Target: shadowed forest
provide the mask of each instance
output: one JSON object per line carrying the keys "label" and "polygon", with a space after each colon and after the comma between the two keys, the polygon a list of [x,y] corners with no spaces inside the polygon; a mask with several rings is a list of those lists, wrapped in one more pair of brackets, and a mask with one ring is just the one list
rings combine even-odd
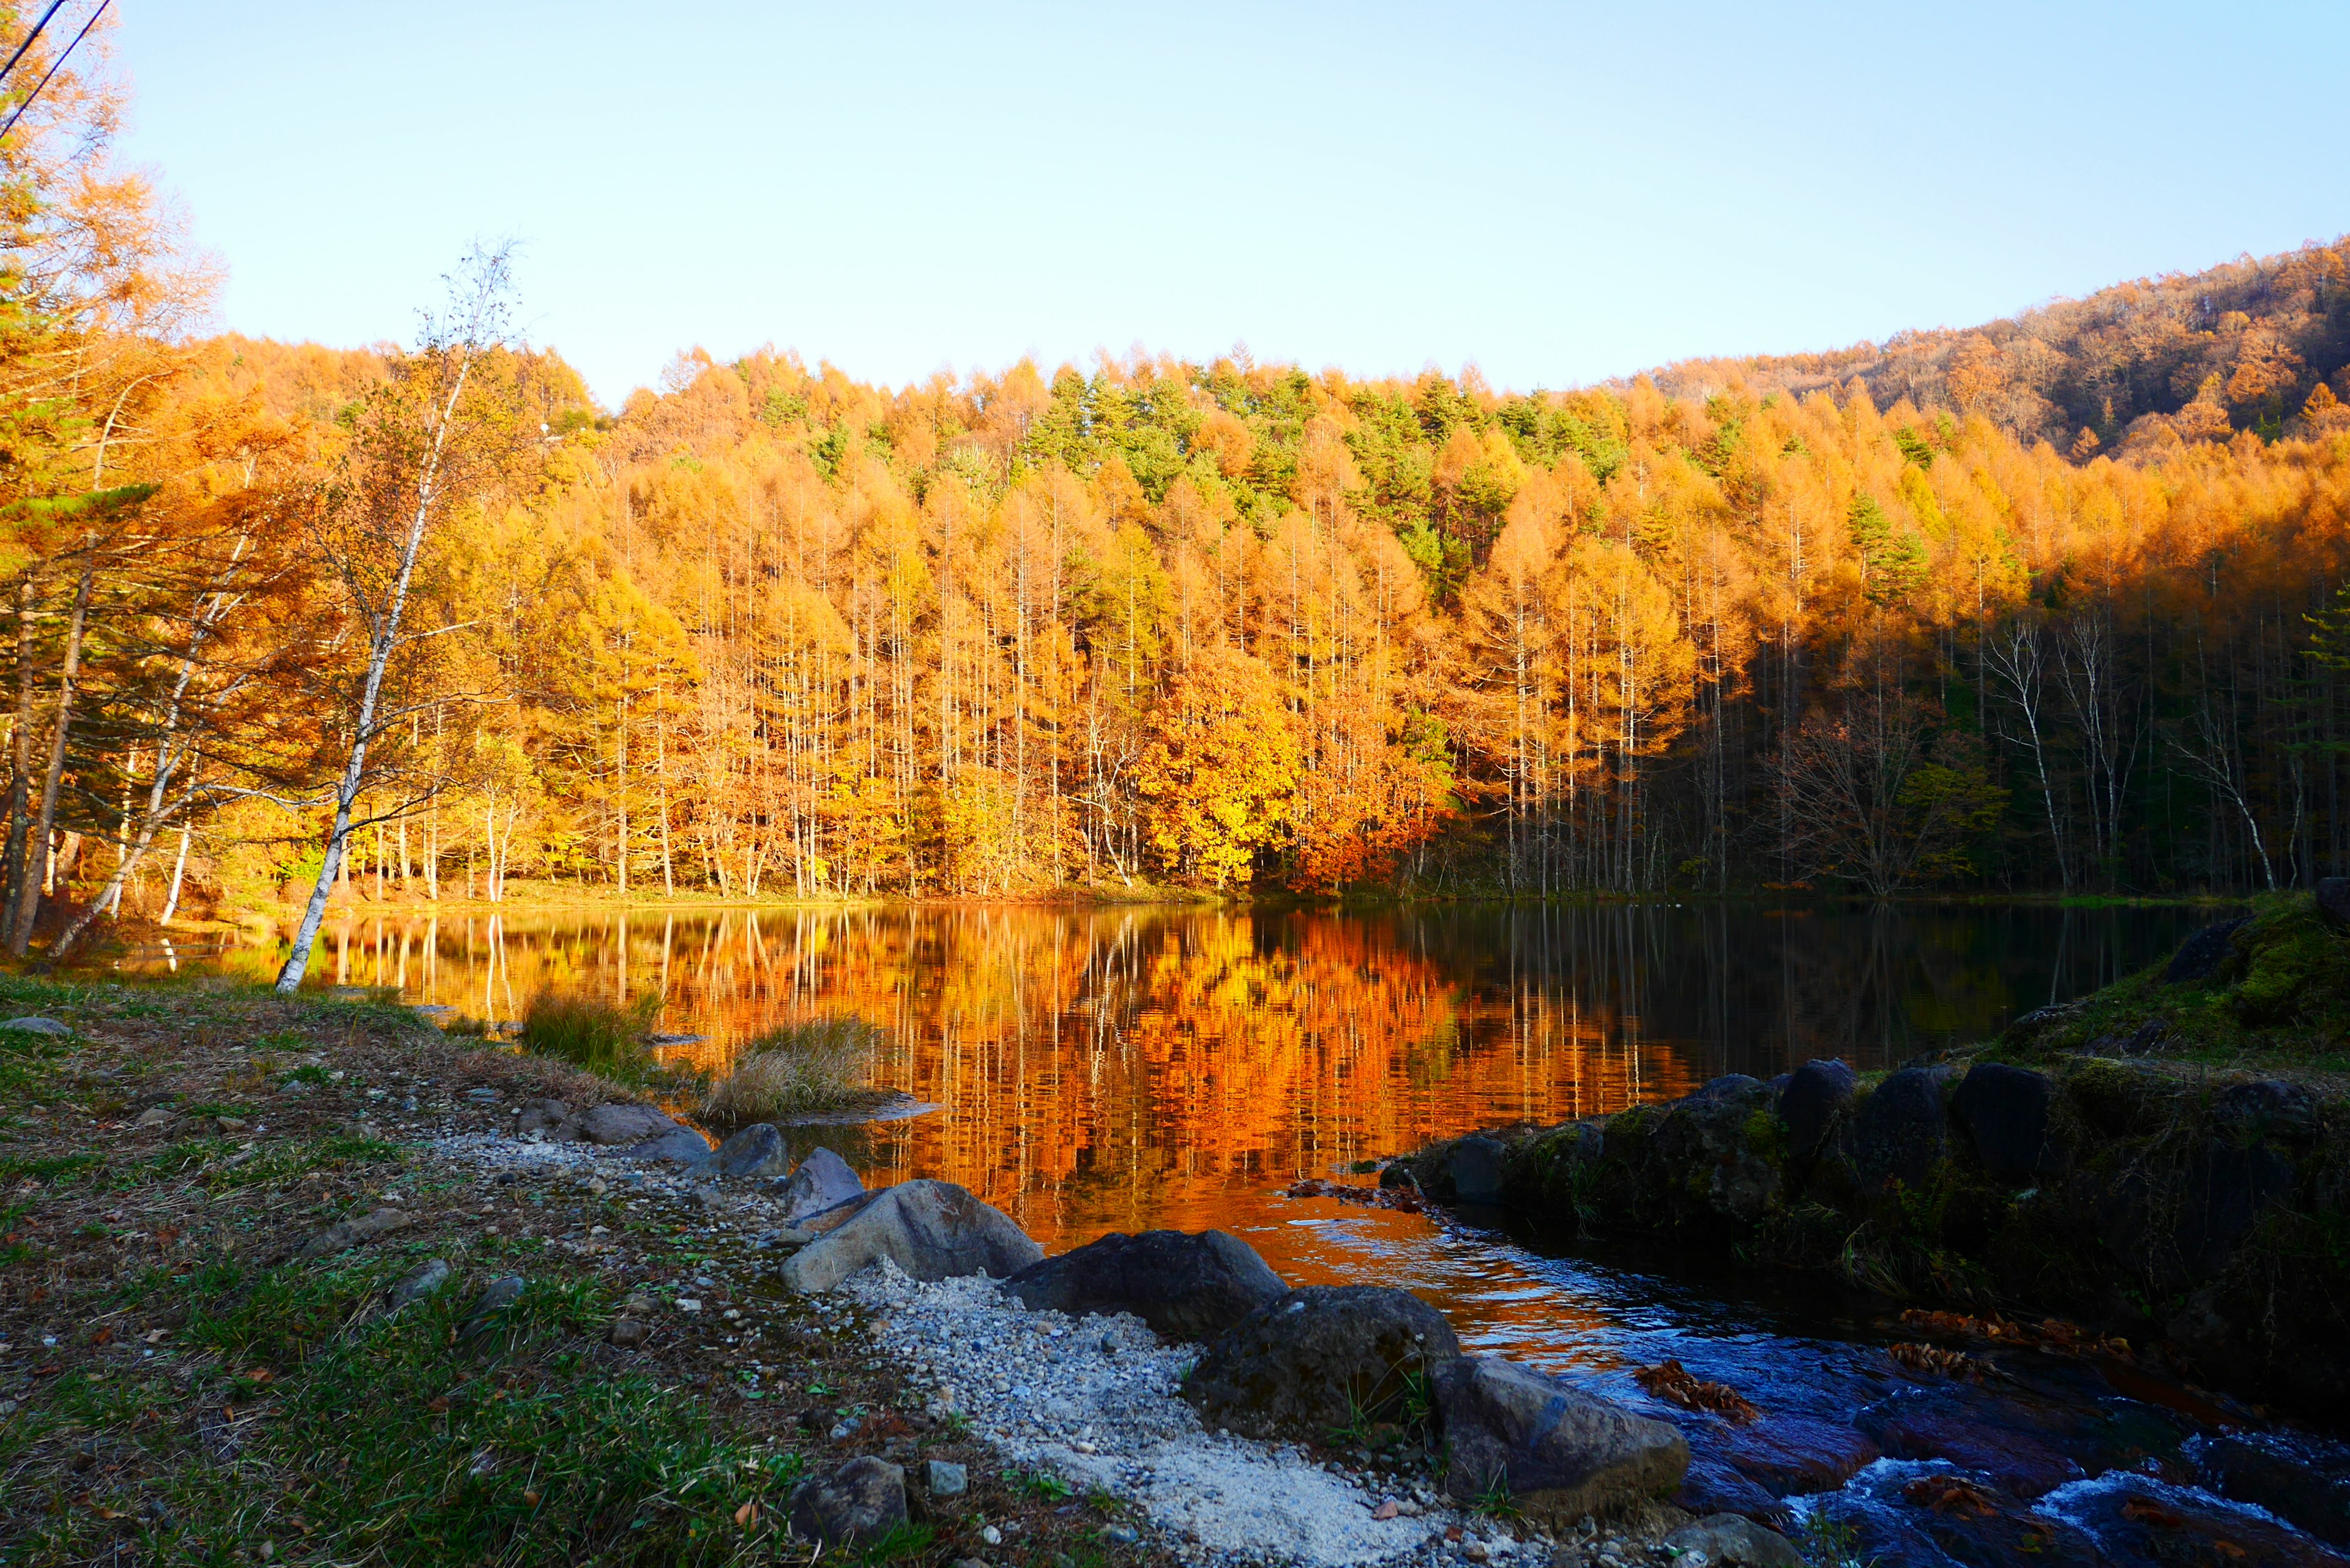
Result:
{"label": "shadowed forest", "polygon": [[1469,372],[1368,380],[1231,354],[1205,362],[1141,353],[878,387],[772,348],[726,360],[693,349],[612,413],[558,357],[508,331],[505,257],[473,257],[411,346],[339,350],[203,333],[212,284],[142,181],[109,162],[114,89],[66,70],[0,151],[0,487],[7,524],[6,939],[75,941],[101,915],[163,920],[340,891],[388,898],[502,900],[510,883],[736,898],[1036,895],[1069,888],[1461,895],[1931,889],[2156,893],[2302,883],[2343,862],[2344,642],[2335,607],[2350,552],[2350,240],[2115,288],[1970,331],[1919,333],[1832,354],[1677,365],[1619,385],[1504,393]]}

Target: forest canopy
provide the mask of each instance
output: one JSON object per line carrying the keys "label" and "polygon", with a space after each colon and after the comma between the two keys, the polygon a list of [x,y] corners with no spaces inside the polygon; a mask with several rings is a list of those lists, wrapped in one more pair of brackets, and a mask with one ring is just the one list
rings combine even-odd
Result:
{"label": "forest canopy", "polygon": [[[187,331],[208,295],[143,184],[108,162],[109,88],[68,71],[1,149],[0,437],[11,681],[5,927],[12,945],[102,915],[246,909],[301,897],[318,875],[339,778],[354,779],[344,885],[379,897],[503,898],[511,878],[732,897],[998,896],[1159,886],[1332,895],[2243,888],[2305,880],[2343,864],[2341,673],[2350,659],[2350,240],[2107,291],[2003,322],[1819,356],[1688,363],[1607,387],[1508,393],[1469,373],[1365,379],[1232,354],[1204,362],[1143,353],[879,386],[771,348],[724,359],[695,348],[610,412],[552,349],[482,338],[452,379],[450,338],[345,351]],[[387,636],[389,502],[428,436],[448,451]]]}

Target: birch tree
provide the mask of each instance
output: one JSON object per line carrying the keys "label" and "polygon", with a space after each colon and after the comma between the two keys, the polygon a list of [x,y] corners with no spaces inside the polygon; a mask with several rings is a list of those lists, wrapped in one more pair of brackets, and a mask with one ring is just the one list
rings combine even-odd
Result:
{"label": "birch tree", "polygon": [[511,248],[472,251],[452,279],[445,313],[426,319],[417,349],[394,362],[391,378],[358,410],[340,472],[322,511],[317,546],[338,576],[365,643],[366,662],[346,733],[348,751],[333,795],[333,815],[319,870],[276,989],[288,994],[299,986],[353,831],[356,805],[377,780],[369,762],[371,745],[410,716],[384,704],[385,685],[398,658],[421,639],[403,625],[420,559],[435,526],[494,470],[502,419],[484,403],[476,371],[483,358],[504,343],[510,303]]}

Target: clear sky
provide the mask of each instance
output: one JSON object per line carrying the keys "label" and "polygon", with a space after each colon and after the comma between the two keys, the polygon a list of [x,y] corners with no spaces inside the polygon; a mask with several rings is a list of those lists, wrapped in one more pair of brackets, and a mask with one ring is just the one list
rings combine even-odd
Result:
{"label": "clear sky", "polygon": [[1692,355],[1831,348],[1913,327],[1968,324],[2124,278],[2275,251],[2350,229],[2350,5],[1232,5],[643,4],[118,0],[117,57],[135,88],[128,153],[154,168],[228,275],[217,323],[243,332],[346,345],[401,337],[473,237],[519,239],[524,322],[614,404],[691,345],[724,358],[767,342],[893,384],[1035,356],[1047,365],[1141,346],[1201,357],[1231,348],[1370,376],[1474,363],[1500,388],[1566,387]]}

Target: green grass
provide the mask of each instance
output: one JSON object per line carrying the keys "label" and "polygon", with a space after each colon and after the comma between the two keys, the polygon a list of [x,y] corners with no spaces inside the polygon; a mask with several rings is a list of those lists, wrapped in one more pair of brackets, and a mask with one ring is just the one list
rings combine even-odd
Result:
{"label": "green grass", "polygon": [[[414,1564],[727,1563],[771,1559],[801,1460],[767,1444],[728,1436],[694,1398],[633,1370],[607,1366],[595,1345],[616,1304],[595,1282],[536,1280],[491,1333],[461,1348],[456,1334],[482,1282],[454,1287],[390,1320],[366,1321],[360,1310],[416,1259],[385,1255],[335,1270],[260,1269],[220,1260],[176,1278],[159,1269],[117,1291],[118,1305],[178,1307],[187,1314],[171,1339],[192,1387],[152,1367],[65,1376],[0,1436],[0,1469],[13,1467],[36,1443],[98,1430],[117,1462],[77,1475],[17,1471],[18,1505],[32,1528],[18,1542],[18,1560],[36,1564],[85,1562],[126,1528],[149,1561],[226,1565],[272,1541],[279,1560]],[[222,1409],[235,1411],[234,1449],[222,1447]],[[758,1510],[745,1525],[735,1521],[745,1503]]]}
{"label": "green grass", "polygon": [[628,1007],[551,991],[534,997],[526,1012],[520,1044],[525,1051],[558,1059],[618,1083],[646,1085],[671,1077],[645,1040],[661,1004],[659,996],[648,994]]}

